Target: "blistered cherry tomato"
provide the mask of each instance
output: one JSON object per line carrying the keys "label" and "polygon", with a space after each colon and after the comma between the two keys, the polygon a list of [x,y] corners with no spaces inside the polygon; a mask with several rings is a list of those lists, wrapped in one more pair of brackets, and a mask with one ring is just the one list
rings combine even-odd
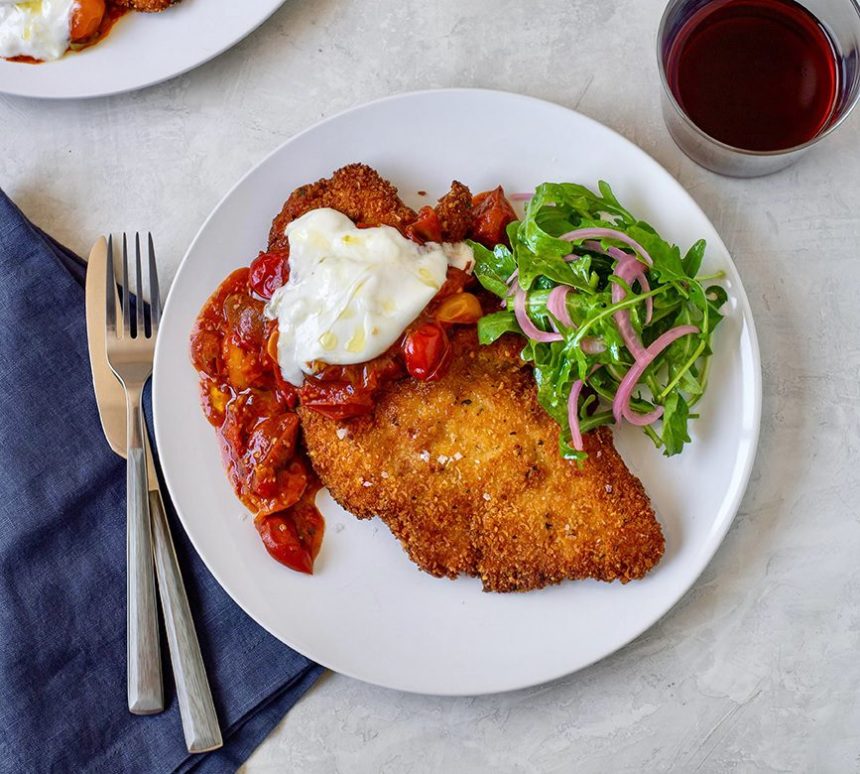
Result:
{"label": "blistered cherry tomato", "polygon": [[459,268],[449,266],[447,272],[446,279],[442,286],[434,298],[438,301],[446,297],[460,292],[472,282],[472,276]]}
{"label": "blistered cherry tomato", "polygon": [[437,323],[429,322],[423,324],[408,334],[404,341],[402,349],[407,370],[415,378],[422,381],[435,381],[441,378],[446,371],[452,355],[450,343],[443,327]]}
{"label": "blistered cherry tomato", "polygon": [[317,557],[322,543],[325,527],[324,519],[314,504],[315,495],[319,485],[310,486],[300,502],[291,508],[289,512],[295,526],[300,542],[309,551],[312,561]]}
{"label": "blistered cherry tomato", "polygon": [[480,193],[473,198],[473,220],[472,229],[470,234],[471,238],[492,249],[496,244],[507,243],[506,228],[509,223],[515,220],[517,216],[511,205],[505,197],[503,188],[500,186],[492,191]]}
{"label": "blistered cherry tomato", "polygon": [[342,381],[325,382],[314,379],[308,378],[299,392],[303,406],[333,420],[341,420],[371,413],[374,407],[373,390],[360,385],[356,385]]}
{"label": "blistered cherry tomato", "polygon": [[83,42],[97,33],[106,9],[105,0],[78,0],[73,6],[70,24],[70,37],[73,42]]}
{"label": "blistered cherry tomato", "polygon": [[469,324],[476,323],[482,316],[482,309],[478,298],[471,293],[461,292],[444,299],[434,313],[434,317],[437,322],[449,324]]}
{"label": "blistered cherry tomato", "polygon": [[253,298],[245,291],[228,296],[224,301],[223,310],[224,319],[236,343],[240,346],[249,350],[258,351],[263,347],[266,336],[266,326],[263,311],[264,306],[262,302]]}
{"label": "blistered cherry tomato", "polygon": [[292,569],[312,575],[313,565],[313,558],[308,547],[300,540],[296,526],[291,518],[287,514],[276,513],[256,520],[255,525],[268,552],[274,559]]}
{"label": "blistered cherry tomato", "polygon": [[416,220],[405,229],[407,237],[419,243],[429,242],[442,242],[441,225],[437,213],[431,206],[424,206],[418,213]]}
{"label": "blistered cherry tomato", "polygon": [[276,290],[285,284],[289,277],[289,264],[288,251],[282,250],[277,250],[270,252],[261,252],[251,264],[248,282],[250,289],[263,299],[270,299]]}

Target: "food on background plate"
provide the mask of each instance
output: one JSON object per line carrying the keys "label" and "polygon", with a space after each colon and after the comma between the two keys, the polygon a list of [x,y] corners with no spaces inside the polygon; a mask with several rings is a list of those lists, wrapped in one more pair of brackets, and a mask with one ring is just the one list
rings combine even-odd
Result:
{"label": "food on background plate", "polygon": [[179,0],[0,0],[0,58],[36,63],[59,59],[68,51],[89,47],[104,38],[118,18],[128,10],[147,12],[162,11]]}
{"label": "food on background plate", "polygon": [[[202,309],[192,334],[192,359],[199,373],[204,412],[217,431],[227,472],[239,497],[255,513],[255,523],[270,554],[292,568],[310,573],[323,536],[323,520],[312,504],[319,485],[328,486],[337,502],[360,518],[380,515],[419,567],[435,575],[477,574],[488,591],[528,590],[573,577],[626,581],[644,576],[663,556],[663,535],[644,490],[615,451],[609,429],[597,427],[614,419],[638,422],[648,401],[648,431],[673,453],[682,411],[666,404],[703,385],[709,314],[719,299],[710,298],[703,318],[687,308],[695,280],[661,274],[648,279],[650,254],[625,232],[654,231],[629,217],[605,189],[597,211],[580,186],[552,199],[539,188],[521,222],[501,188],[474,196],[458,181],[436,205],[416,212],[401,201],[395,188],[369,167],[355,163],[293,192],[272,224],[267,251],[226,279]],[[698,337],[686,360],[662,347],[666,339],[692,338],[694,326]],[[651,389],[659,362],[667,394],[633,393],[639,381]],[[620,396],[617,408],[590,415],[599,401]],[[566,232],[591,228],[587,244]],[[649,426],[665,411],[662,434]],[[586,340],[586,359],[575,350]]]}

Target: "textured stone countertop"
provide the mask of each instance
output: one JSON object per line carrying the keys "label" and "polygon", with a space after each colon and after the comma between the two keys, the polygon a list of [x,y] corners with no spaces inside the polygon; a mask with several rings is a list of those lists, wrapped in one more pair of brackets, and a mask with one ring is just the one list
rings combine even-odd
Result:
{"label": "textured stone countertop", "polygon": [[389,1],[287,0],[283,8],[239,46],[196,71],[136,94],[80,102],[50,103],[0,96],[0,183],[34,221],[82,253],[103,230],[150,229],[158,235],[161,260],[175,267],[202,221],[237,178],[285,139],[323,117],[377,97],[409,90],[471,85],[522,92],[570,106],[618,131],[653,155],[691,192],[721,233],[743,276],[757,323],[764,373],[763,423],[757,462],[739,514],[721,549],[695,586],[663,620],[629,646],[597,665],[555,683],[507,695],[451,699],[405,695],[329,674],[301,701],[249,760],[245,772],[424,772],[857,771],[860,767],[860,306],[860,124],[857,115],[820,148],[780,175],[749,181],[720,178],[694,165],[675,147],[661,122],[654,39],[664,0],[546,0],[539,2],[483,0]]}

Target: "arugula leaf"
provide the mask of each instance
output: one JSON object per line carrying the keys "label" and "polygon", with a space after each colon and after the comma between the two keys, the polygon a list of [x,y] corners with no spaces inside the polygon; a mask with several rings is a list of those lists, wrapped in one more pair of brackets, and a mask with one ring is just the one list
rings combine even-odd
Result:
{"label": "arugula leaf", "polygon": [[627,233],[643,246],[649,253],[654,263],[653,268],[663,282],[686,281],[688,277],[681,259],[680,249],[675,245],[670,245],[657,234],[650,225],[642,221],[639,221],[628,229]]}
{"label": "arugula leaf", "polygon": [[706,243],[704,239],[698,239],[688,250],[683,260],[684,269],[688,277],[695,278],[701,266],[706,247]]}
{"label": "arugula leaf", "polygon": [[483,287],[503,299],[507,297],[510,293],[507,281],[516,268],[516,261],[510,250],[504,245],[497,245],[493,251],[476,242],[469,240],[468,243],[472,250],[475,261],[474,273]]}
{"label": "arugula leaf", "polygon": [[676,391],[669,394],[663,404],[662,431],[661,438],[665,455],[670,456],[680,453],[684,444],[691,441],[687,428],[689,412],[688,404],[680,393]]}
{"label": "arugula leaf", "polygon": [[520,329],[513,312],[508,310],[504,310],[484,316],[479,320],[477,327],[479,342],[484,345],[491,344],[507,332],[517,333],[521,333]]}

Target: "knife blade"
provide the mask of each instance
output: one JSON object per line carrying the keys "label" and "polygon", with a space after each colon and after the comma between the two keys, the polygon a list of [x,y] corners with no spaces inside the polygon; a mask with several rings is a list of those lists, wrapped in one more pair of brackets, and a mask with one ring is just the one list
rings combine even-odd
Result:
{"label": "knife blade", "polygon": [[[149,500],[153,529],[154,561],[183,729],[188,750],[193,753],[213,750],[222,746],[222,738],[188,601],[167,519],[148,434],[145,439],[147,460]],[[85,294],[88,346],[93,383],[100,420],[106,439],[112,450],[121,457],[126,458],[126,405],[124,391],[108,363],[105,348],[105,289],[108,255],[106,238],[100,237],[91,250],[86,275]]]}
{"label": "knife blade", "polygon": [[[102,236],[92,248],[87,265],[85,295],[88,347],[93,384],[102,428],[108,443],[114,452],[125,459],[127,449],[126,434],[126,406],[125,395],[121,385],[108,364],[105,352],[105,291],[107,258],[107,242]],[[147,459],[150,481],[154,471]]]}
{"label": "knife blade", "polygon": [[[102,236],[92,248],[87,263],[85,290],[85,299],[88,347],[91,371],[99,416],[104,435],[112,450],[123,459],[127,457],[125,393],[108,363],[105,354],[105,306],[103,302],[107,262],[107,242]],[[147,458],[148,488],[151,493],[156,492],[161,497],[156,469],[153,460],[148,437],[145,444]]]}

